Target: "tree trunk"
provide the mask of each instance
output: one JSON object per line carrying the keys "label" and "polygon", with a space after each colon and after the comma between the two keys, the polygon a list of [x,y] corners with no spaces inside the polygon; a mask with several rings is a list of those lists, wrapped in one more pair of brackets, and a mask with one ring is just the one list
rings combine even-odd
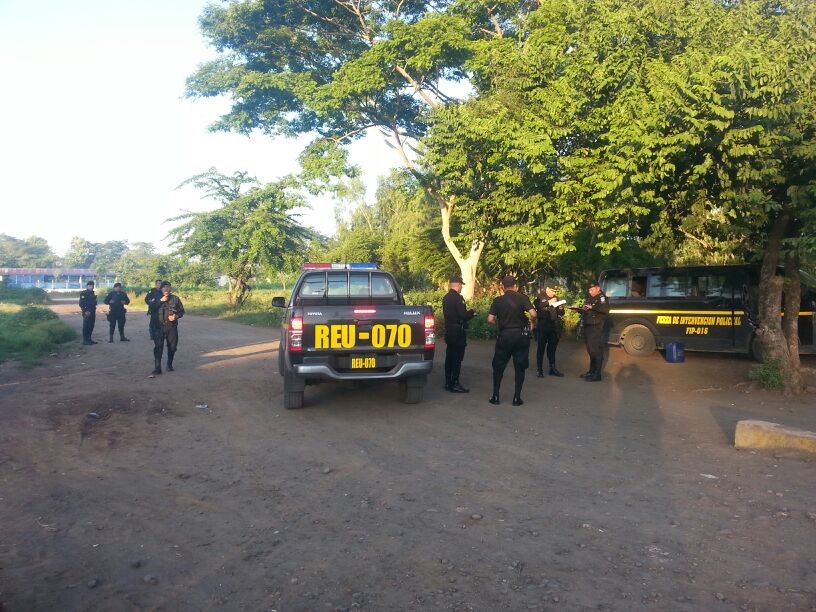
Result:
{"label": "tree trunk", "polygon": [[802,387],[800,369],[799,344],[799,313],[801,301],[801,282],[799,270],[800,264],[798,254],[788,253],[785,259],[785,269],[784,292],[785,315],[782,321],[782,326],[788,350],[788,363],[789,377],[786,392],[797,394],[800,393]]}
{"label": "tree trunk", "polygon": [[783,212],[775,219],[768,237],[760,274],[759,301],[759,326],[756,332],[760,342],[765,360],[778,362],[786,388],[790,379],[788,345],[782,330],[781,312],[782,302],[783,279],[775,274],[780,261],[781,244],[788,224],[789,217],[787,213]]}
{"label": "tree trunk", "polygon": [[475,240],[471,244],[467,256],[463,256],[460,250],[451,238],[450,231],[450,221],[454,205],[452,201],[446,200],[437,194],[434,194],[440,206],[442,221],[441,231],[445,244],[459,267],[464,283],[462,295],[466,301],[473,298],[476,286],[476,276],[479,262],[484,246],[484,242]]}
{"label": "tree trunk", "polygon": [[244,304],[249,295],[250,289],[245,279],[232,277],[228,277],[228,302],[233,309],[240,309]]}

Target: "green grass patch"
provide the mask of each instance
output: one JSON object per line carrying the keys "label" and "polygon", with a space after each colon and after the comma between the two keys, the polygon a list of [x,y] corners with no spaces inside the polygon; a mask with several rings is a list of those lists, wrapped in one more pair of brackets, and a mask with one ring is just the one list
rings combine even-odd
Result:
{"label": "green grass patch", "polygon": [[45,290],[38,288],[31,288],[25,289],[9,287],[0,283],[0,302],[9,304],[30,305],[45,304],[49,301],[48,296]]}
{"label": "green grass patch", "polygon": [[241,309],[234,309],[228,304],[226,290],[181,290],[174,293],[179,296],[183,303],[187,314],[208,316],[254,326],[273,327],[280,326],[284,310],[271,307],[272,297],[289,295],[281,290],[254,290]]}
{"label": "green grass patch", "polygon": [[14,359],[27,366],[32,366],[41,363],[41,358],[55,350],[59,344],[74,340],[77,336],[76,332],[50,309],[34,306],[18,307],[3,304],[0,310],[0,361]]}

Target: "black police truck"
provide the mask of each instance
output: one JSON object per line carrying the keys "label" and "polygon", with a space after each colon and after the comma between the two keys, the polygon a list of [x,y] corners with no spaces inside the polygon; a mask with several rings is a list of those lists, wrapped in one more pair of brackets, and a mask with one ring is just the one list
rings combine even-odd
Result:
{"label": "black police truck", "polygon": [[[631,355],[647,355],[673,341],[682,341],[687,350],[748,353],[761,361],[761,351],[755,334],[758,318],[760,266],[753,264],[735,265],[701,266],[606,270],[601,275],[599,281],[610,302],[609,343],[622,346]],[[814,342],[816,299],[816,279],[802,271],[802,296],[799,312],[800,349],[802,353],[816,353]]]}
{"label": "black police truck", "polygon": [[375,264],[344,264],[308,263],[303,265],[301,274],[288,301],[281,297],[274,298],[273,306],[285,308],[279,352],[279,372],[284,378],[284,406],[288,409],[302,408],[305,386],[323,381],[395,380],[399,382],[402,400],[407,403],[420,403],[428,375],[432,370],[435,347],[435,319],[432,307],[406,305],[401,291],[392,274],[378,269]]}

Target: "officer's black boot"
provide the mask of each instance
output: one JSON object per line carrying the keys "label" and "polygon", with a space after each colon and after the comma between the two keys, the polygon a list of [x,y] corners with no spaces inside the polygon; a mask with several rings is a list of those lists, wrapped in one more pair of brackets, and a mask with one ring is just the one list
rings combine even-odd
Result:
{"label": "officer's black boot", "polygon": [[450,386],[449,390],[454,393],[469,393],[470,390],[466,388],[461,385],[458,379],[455,379]]}
{"label": "officer's black boot", "polygon": [[552,363],[551,365],[550,363],[549,374],[551,376],[562,377],[565,375],[562,373],[556,368],[554,363]]}
{"label": "officer's black boot", "polygon": [[167,366],[166,370],[171,372],[174,371],[173,365],[174,353],[175,352],[168,352]]}
{"label": "officer's black boot", "polygon": [[446,375],[445,384],[444,388],[446,391],[450,391],[452,386],[452,383],[449,376]]}
{"label": "officer's black boot", "polygon": [[109,338],[109,343],[113,343],[114,341],[113,334],[111,334]]}
{"label": "officer's black boot", "polygon": [[544,373],[542,367],[539,367],[537,371],[537,377],[540,378],[544,378]]}
{"label": "officer's black boot", "polygon": [[157,357],[154,357],[154,368],[152,372],[153,375],[157,375],[162,374],[161,365],[161,359]]}
{"label": "officer's black boot", "polygon": [[499,405],[500,403],[499,395],[498,394],[494,394],[489,400],[489,404],[490,403],[494,405]]}

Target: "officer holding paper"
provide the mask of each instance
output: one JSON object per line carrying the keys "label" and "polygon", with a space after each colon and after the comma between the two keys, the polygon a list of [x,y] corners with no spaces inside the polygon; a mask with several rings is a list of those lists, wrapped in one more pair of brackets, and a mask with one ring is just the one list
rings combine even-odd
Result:
{"label": "officer holding paper", "polygon": [[562,318],[565,311],[565,300],[560,300],[553,286],[548,285],[533,302],[538,315],[538,322],[536,331],[537,341],[537,377],[544,378],[543,365],[543,358],[546,350],[549,365],[549,375],[559,377],[564,375],[556,368],[556,351],[563,328]]}

